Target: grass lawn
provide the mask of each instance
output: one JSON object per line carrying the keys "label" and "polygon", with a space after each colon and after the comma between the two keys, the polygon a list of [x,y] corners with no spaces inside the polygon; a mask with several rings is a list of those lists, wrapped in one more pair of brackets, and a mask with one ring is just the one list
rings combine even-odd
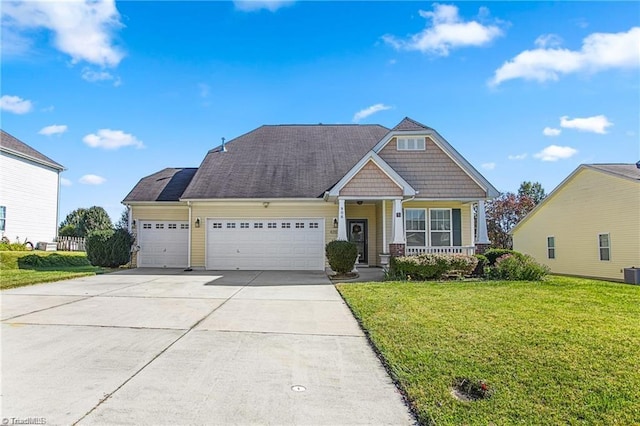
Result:
{"label": "grass lawn", "polygon": [[[362,324],[415,409],[422,424],[640,424],[640,287],[592,280],[550,276],[543,283],[509,282],[377,283],[339,285],[338,289]],[[492,393],[491,398],[463,403],[452,396],[451,387],[459,376],[485,381]]]}
{"label": "grass lawn", "polygon": [[[69,252],[11,251],[0,252],[0,290],[47,282],[57,281],[84,276],[93,275],[104,272],[102,268],[91,266],[87,260],[85,253]],[[20,261],[26,256],[37,255],[43,257],[51,256],[53,254],[64,257],[58,266],[29,266],[25,265]]]}

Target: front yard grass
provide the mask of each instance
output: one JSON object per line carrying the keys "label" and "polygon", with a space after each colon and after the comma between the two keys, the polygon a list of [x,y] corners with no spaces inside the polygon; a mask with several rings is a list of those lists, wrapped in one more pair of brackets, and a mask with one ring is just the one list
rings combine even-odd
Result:
{"label": "front yard grass", "polygon": [[[91,266],[86,259],[86,254],[77,252],[52,252],[30,251],[5,251],[0,253],[0,290],[35,284],[62,280],[92,275],[103,272],[102,268]],[[54,254],[68,258],[68,262],[61,261],[59,266],[25,266],[21,260],[28,256],[36,255],[40,257],[46,257]],[[74,265],[67,265],[64,263],[69,263]]]}
{"label": "front yard grass", "polygon": [[[585,279],[549,276],[544,282],[518,282],[376,283],[339,285],[338,289],[359,320],[412,405],[422,424],[640,424],[640,287]],[[458,401],[450,392],[454,381],[461,377],[485,381],[492,393],[491,397],[471,402]]]}

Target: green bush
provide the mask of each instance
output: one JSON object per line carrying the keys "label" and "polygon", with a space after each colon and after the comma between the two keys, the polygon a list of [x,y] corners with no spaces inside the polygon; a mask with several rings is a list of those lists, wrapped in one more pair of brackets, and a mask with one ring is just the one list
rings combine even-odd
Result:
{"label": "green bush", "polygon": [[1,243],[0,244],[0,251],[26,251],[28,250],[26,246],[24,244],[20,243],[9,243],[3,242]]}
{"label": "green bush", "polygon": [[90,232],[86,240],[86,247],[87,257],[93,266],[116,267],[126,264],[130,258],[130,249],[133,242],[133,238],[126,229],[120,229],[115,231],[111,230],[103,230]]}
{"label": "green bush", "polygon": [[356,244],[346,241],[340,240],[336,240],[328,243],[325,248],[326,255],[331,269],[337,273],[344,274],[352,271],[358,255]]}
{"label": "green bush", "polygon": [[69,256],[53,253],[45,256],[36,254],[32,254],[19,258],[17,262],[19,269],[51,268],[59,267],[90,266],[90,264],[86,257],[80,256]]}
{"label": "green bush", "polygon": [[506,254],[511,254],[516,253],[515,251],[508,249],[490,249],[485,252],[484,255],[487,258],[488,264],[487,266],[494,266],[495,263],[498,258]]}
{"label": "green bush", "polygon": [[477,264],[473,271],[471,275],[475,277],[484,277],[485,273],[485,269],[488,264],[488,260],[487,257],[481,254],[475,254],[474,256],[477,260]]}
{"label": "green bush", "polygon": [[70,237],[78,237],[80,236],[78,231],[76,227],[70,224],[62,227],[59,231],[59,236]]}
{"label": "green bush", "polygon": [[390,276],[413,280],[429,280],[438,279],[448,274],[453,275],[465,276],[471,274],[477,263],[477,259],[473,256],[458,254],[422,254],[413,256],[395,257],[391,259],[390,268],[391,271]]}
{"label": "green bush", "polygon": [[489,268],[488,277],[495,280],[524,281],[540,281],[549,273],[549,269],[546,265],[542,265],[536,262],[531,256],[516,252],[509,254],[505,254],[497,259],[494,266]]}

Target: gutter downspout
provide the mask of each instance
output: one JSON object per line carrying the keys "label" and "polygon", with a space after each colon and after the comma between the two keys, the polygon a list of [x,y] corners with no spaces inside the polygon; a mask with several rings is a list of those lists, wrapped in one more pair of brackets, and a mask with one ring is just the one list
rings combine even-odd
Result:
{"label": "gutter downspout", "polygon": [[191,262],[191,254],[192,248],[191,250],[192,232],[192,206],[191,201],[187,201],[188,209],[188,225],[189,223],[188,230],[188,267],[183,271],[188,271],[186,272],[192,271]]}
{"label": "gutter downspout", "polygon": [[61,171],[59,169],[57,174],[58,176],[57,194],[56,215],[56,220],[54,232],[54,239],[57,243],[58,239],[59,217],[60,195],[61,178],[60,175]]}

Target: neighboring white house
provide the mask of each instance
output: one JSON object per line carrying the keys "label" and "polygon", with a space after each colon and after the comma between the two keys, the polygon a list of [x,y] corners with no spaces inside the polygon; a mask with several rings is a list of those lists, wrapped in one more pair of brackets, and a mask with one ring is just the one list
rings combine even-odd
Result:
{"label": "neighboring white house", "polygon": [[66,168],[4,131],[0,130],[1,134],[0,145],[0,230],[1,234],[12,242],[19,240],[24,243],[25,239],[35,245],[39,242],[52,242],[57,235],[59,191],[59,174]]}

